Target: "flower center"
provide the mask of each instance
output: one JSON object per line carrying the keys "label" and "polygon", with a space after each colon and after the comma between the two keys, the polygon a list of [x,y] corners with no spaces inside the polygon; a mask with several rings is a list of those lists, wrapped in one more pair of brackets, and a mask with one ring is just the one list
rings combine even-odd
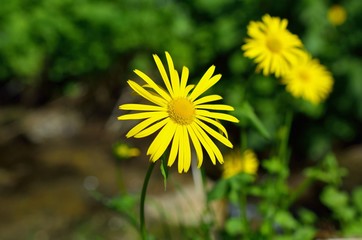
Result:
{"label": "flower center", "polygon": [[299,78],[300,78],[302,82],[307,83],[305,82],[309,82],[310,78],[310,76],[307,72],[301,71],[299,73]]}
{"label": "flower center", "polygon": [[171,119],[175,122],[182,125],[187,125],[193,122],[195,113],[195,109],[193,103],[188,100],[189,99],[183,98],[176,98],[178,99],[174,99],[169,103],[168,108],[168,112]]}
{"label": "flower center", "polygon": [[274,53],[279,53],[281,51],[282,47],[282,41],[281,43],[280,39],[273,37],[269,37],[266,42],[266,45],[269,50]]}

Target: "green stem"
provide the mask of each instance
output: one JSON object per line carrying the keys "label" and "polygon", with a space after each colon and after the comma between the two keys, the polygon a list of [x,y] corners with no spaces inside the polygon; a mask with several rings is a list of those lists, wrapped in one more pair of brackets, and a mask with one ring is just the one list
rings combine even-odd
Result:
{"label": "green stem", "polygon": [[144,210],[146,194],[148,185],[155,163],[151,161],[145,177],[142,189],[140,203],[140,230],[142,237],[143,240],[146,240],[147,238],[147,234],[145,226],[145,217]]}
{"label": "green stem", "polygon": [[243,153],[247,148],[248,143],[247,140],[247,133],[245,128],[244,127],[241,131],[240,142],[241,140],[241,153]]}
{"label": "green stem", "polygon": [[302,183],[298,185],[298,186],[295,191],[291,192],[290,199],[289,197],[289,202],[288,206],[289,206],[305,192],[311,185],[314,181],[314,179],[307,177],[309,178],[304,179]]}
{"label": "green stem", "polygon": [[249,232],[249,223],[247,217],[247,199],[246,195],[244,191],[241,192],[240,201],[240,213],[241,223],[244,228],[244,238],[248,238]]}
{"label": "green stem", "polygon": [[282,133],[282,137],[279,152],[279,157],[283,164],[288,164],[288,151],[287,153],[288,147],[289,137],[292,123],[293,117],[293,113],[292,111],[288,111],[286,115],[286,122]]}
{"label": "green stem", "polygon": [[117,183],[120,195],[124,195],[128,193],[127,192],[126,187],[124,182],[123,173],[120,166],[118,166],[117,165],[116,170]]}

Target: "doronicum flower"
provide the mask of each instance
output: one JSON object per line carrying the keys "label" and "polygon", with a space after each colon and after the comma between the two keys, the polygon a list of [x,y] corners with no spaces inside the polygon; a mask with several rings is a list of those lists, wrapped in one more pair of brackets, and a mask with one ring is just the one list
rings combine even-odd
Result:
{"label": "doronicum flower", "polygon": [[124,143],[118,143],[113,147],[113,151],[116,156],[121,159],[125,159],[133,157],[136,157],[140,155],[140,151],[138,148],[132,147]]}
{"label": "doronicum flower", "polygon": [[251,21],[247,28],[247,33],[249,37],[245,41],[247,42],[241,47],[244,52],[244,56],[253,59],[256,64],[257,62],[257,71],[262,71],[263,75],[275,74],[276,77],[283,75],[291,66],[295,64],[300,56],[305,54],[302,49],[303,45],[298,36],[291,33],[287,30],[288,23],[287,19],[281,19],[278,17],[272,17],[267,14],[262,17],[262,22],[258,21]]}
{"label": "doronicum flower", "polygon": [[212,139],[215,139],[230,148],[234,147],[228,139],[226,128],[218,120],[224,120],[232,122],[238,122],[238,119],[231,115],[215,111],[219,110],[224,111],[234,111],[233,107],[227,105],[210,103],[222,99],[220,95],[210,95],[202,97],[200,96],[220,80],[221,74],[214,75],[215,66],[211,66],[196,85],[187,85],[189,71],[187,67],[182,67],[181,77],[175,69],[171,56],[166,51],[166,56],[168,67],[168,73],[157,55],[153,55],[154,59],[166,88],[159,86],[148,76],[144,73],[138,70],[133,71],[145,82],[146,86],[142,86],[131,80],[128,81],[129,86],[138,94],[150,102],[152,104],[124,104],[119,107],[123,110],[131,110],[140,112],[126,114],[117,118],[120,120],[142,120],[127,133],[126,137],[144,138],[158,131],[159,131],[147,150],[147,155],[150,155],[150,161],[155,162],[164,154],[169,145],[171,145],[168,158],[167,165],[172,166],[178,156],[178,172],[181,173],[189,170],[191,163],[191,144],[195,150],[198,162],[198,167],[202,166],[203,158],[203,149],[205,149],[213,164],[216,165],[216,160],[220,163],[224,162],[223,157],[219,149]]}
{"label": "doronicum flower", "polygon": [[247,174],[254,175],[257,173],[259,163],[255,154],[252,150],[248,149],[241,154],[239,151],[233,152],[226,156],[224,164],[222,166],[222,176],[224,179],[229,178],[238,174],[242,172]]}
{"label": "doronicum flower", "polygon": [[307,54],[305,57],[301,58],[299,62],[284,75],[282,79],[282,83],[286,85],[286,90],[291,93],[294,97],[298,98],[300,97],[314,104],[317,104],[326,99],[332,90],[333,84],[333,78],[331,74],[324,66],[320,64],[318,60],[312,59],[310,55]]}
{"label": "doronicum flower", "polygon": [[329,21],[332,25],[337,26],[341,25],[346,21],[347,15],[346,10],[340,5],[339,5],[335,4],[337,5],[333,5],[328,9],[327,16],[327,17]]}

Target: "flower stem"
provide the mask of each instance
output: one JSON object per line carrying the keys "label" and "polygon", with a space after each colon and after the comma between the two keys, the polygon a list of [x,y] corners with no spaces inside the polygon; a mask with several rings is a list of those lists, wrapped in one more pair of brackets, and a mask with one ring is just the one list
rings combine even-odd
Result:
{"label": "flower stem", "polygon": [[244,233],[244,237],[248,238],[249,236],[249,224],[247,214],[247,198],[246,193],[242,190],[240,198],[240,213],[241,223],[243,227]]}
{"label": "flower stem", "polygon": [[145,218],[144,209],[146,194],[148,185],[155,163],[151,161],[145,177],[142,189],[140,203],[140,230],[142,237],[143,240],[146,240],[147,238],[147,234],[145,226]]}
{"label": "flower stem", "polygon": [[280,159],[284,164],[288,165],[289,160],[288,151],[288,145],[290,132],[293,118],[293,113],[292,111],[288,111],[286,115],[286,121],[282,135],[282,139],[279,151],[279,155]]}

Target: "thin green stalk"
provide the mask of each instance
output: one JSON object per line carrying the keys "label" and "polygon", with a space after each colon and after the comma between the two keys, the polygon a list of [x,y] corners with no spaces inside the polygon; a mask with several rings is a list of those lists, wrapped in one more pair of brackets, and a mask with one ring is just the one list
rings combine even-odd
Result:
{"label": "thin green stalk", "polygon": [[144,210],[146,194],[148,185],[155,163],[151,161],[145,177],[142,189],[140,203],[140,230],[142,237],[143,240],[146,240],[147,238],[147,234],[145,226],[145,219]]}
{"label": "thin green stalk", "polygon": [[240,204],[240,213],[241,223],[244,228],[244,237],[248,238],[249,236],[249,224],[247,216],[247,197],[244,191],[241,191],[241,194],[239,202]]}
{"label": "thin green stalk", "polygon": [[289,200],[289,204],[287,205],[290,205],[296,200],[311,186],[314,181],[314,179],[307,177],[309,178],[304,179],[302,183],[298,185],[298,187],[294,190],[296,191],[291,192],[291,193]]}
{"label": "thin green stalk", "polygon": [[286,120],[284,128],[282,134],[281,145],[280,143],[279,154],[280,160],[281,160],[283,164],[288,164],[288,145],[290,133],[293,117],[293,113],[292,111],[288,111],[286,115]]}
{"label": "thin green stalk", "polygon": [[240,141],[241,143],[241,153],[243,153],[247,148],[248,143],[247,140],[247,133],[245,128],[244,127],[241,131]]}
{"label": "thin green stalk", "polygon": [[120,195],[128,194],[127,193],[126,187],[124,182],[123,173],[119,165],[118,167],[117,165],[116,170],[117,183]]}

